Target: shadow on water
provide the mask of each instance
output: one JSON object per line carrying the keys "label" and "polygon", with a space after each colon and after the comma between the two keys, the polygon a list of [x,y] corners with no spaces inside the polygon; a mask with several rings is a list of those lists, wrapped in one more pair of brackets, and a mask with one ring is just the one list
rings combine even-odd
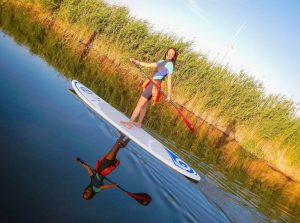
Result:
{"label": "shadow on water", "polygon": [[[134,143],[129,143],[126,149],[127,153],[122,155],[126,162],[126,168],[119,170],[119,175],[126,174],[134,179],[140,179],[143,183],[138,187],[124,177],[119,181],[122,186],[126,181],[126,187],[136,191],[141,189],[147,191],[151,190],[155,198],[149,207],[156,206],[151,211],[159,211],[167,213],[161,216],[161,222],[179,222],[220,221],[227,219],[238,222],[253,222],[272,221],[283,222],[287,221],[296,222],[300,215],[299,204],[290,204],[277,195],[278,191],[271,190],[260,183],[252,180],[238,170],[228,170],[216,162],[214,151],[202,142],[198,142],[197,151],[190,151],[187,145],[185,150],[176,147],[176,142],[169,141],[149,129],[153,135],[174,151],[202,175],[201,183],[195,184],[176,174],[149,156]],[[30,22],[25,26],[27,19],[22,13],[12,17],[10,12],[0,11],[0,24],[3,30],[10,35],[19,43],[26,45],[34,53],[39,55],[69,78],[76,79],[86,83],[108,102],[129,114],[131,110],[131,104],[135,104],[134,98],[135,92],[127,92],[123,82],[115,75],[108,76],[99,72],[99,67],[91,62],[84,60],[80,60],[80,57],[64,47],[64,43],[46,29]],[[230,134],[234,134],[236,121],[232,120],[225,132],[216,144],[220,148],[226,145],[230,139]],[[101,128],[106,140],[111,139],[110,132],[115,132],[112,128],[101,122],[91,114],[90,115],[95,121],[97,128]],[[171,126],[157,126],[159,116],[154,115],[148,124],[159,132]],[[224,214],[223,219],[215,215],[216,207]],[[160,106],[150,110],[160,114]],[[171,116],[170,123],[176,125],[175,118]],[[149,219],[154,220],[150,213],[145,214]],[[107,192],[114,199],[118,200],[115,195]],[[109,216],[115,214],[106,209]],[[126,212],[123,217],[131,217]],[[39,202],[34,200],[36,207]],[[142,171],[136,171],[137,166]],[[3,216],[0,208],[0,216]],[[169,219],[173,212],[174,216]]]}

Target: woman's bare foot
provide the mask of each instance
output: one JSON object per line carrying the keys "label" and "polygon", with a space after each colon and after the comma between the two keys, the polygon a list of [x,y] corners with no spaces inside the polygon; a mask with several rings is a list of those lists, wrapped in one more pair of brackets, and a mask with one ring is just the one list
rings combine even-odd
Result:
{"label": "woman's bare foot", "polygon": [[125,127],[129,129],[132,127],[133,123],[129,122],[121,121],[120,123]]}
{"label": "woman's bare foot", "polygon": [[137,122],[132,123],[138,128],[141,128],[142,124],[141,124]]}

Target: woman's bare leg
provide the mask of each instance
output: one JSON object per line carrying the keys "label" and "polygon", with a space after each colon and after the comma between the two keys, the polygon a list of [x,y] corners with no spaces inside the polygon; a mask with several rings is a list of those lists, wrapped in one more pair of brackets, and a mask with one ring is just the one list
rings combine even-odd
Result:
{"label": "woman's bare leg", "polygon": [[143,119],[146,113],[147,106],[147,102],[141,107],[138,121],[136,124],[137,127],[140,128],[141,128]]}
{"label": "woman's bare leg", "polygon": [[126,146],[129,141],[129,139],[127,139],[124,141],[122,140],[126,137],[124,136],[126,135],[122,134],[121,135],[111,149],[105,156],[104,158],[108,159],[109,160],[113,160],[116,156],[120,148],[124,147],[125,146]]}
{"label": "woman's bare leg", "polygon": [[145,97],[141,96],[139,99],[139,100],[129,121],[130,122],[126,122],[122,121],[121,122],[125,127],[130,128],[131,128],[131,127],[135,120],[140,114],[141,110],[144,107],[142,106],[146,106],[148,101]]}

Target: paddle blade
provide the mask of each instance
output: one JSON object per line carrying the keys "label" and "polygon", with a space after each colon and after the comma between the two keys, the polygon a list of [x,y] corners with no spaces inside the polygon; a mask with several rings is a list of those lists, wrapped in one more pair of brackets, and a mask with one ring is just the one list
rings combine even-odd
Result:
{"label": "paddle blade", "polygon": [[145,193],[132,193],[128,192],[126,193],[142,205],[145,206],[147,206],[152,200],[151,196]]}
{"label": "paddle blade", "polygon": [[189,121],[188,121],[179,108],[176,108],[176,109],[182,118],[185,123],[188,127],[194,134],[195,130],[195,129]]}

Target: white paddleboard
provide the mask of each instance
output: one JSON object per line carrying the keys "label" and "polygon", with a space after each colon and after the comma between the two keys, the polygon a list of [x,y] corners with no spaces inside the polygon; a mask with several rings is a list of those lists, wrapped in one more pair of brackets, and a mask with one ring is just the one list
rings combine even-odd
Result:
{"label": "white paddleboard", "polygon": [[187,177],[196,181],[200,181],[200,176],[187,164],[182,160],[174,153],[163,145],[157,140],[144,130],[140,128],[133,126],[129,129],[123,126],[120,122],[123,121],[129,121],[128,117],[123,114],[117,110],[108,103],[98,96],[95,93],[79,82],[73,79],[72,84],[73,88],[77,94],[89,107],[106,120],[117,129],[123,133],[128,137],[135,142],[144,149],[158,159],[173,169],[177,171]]}

